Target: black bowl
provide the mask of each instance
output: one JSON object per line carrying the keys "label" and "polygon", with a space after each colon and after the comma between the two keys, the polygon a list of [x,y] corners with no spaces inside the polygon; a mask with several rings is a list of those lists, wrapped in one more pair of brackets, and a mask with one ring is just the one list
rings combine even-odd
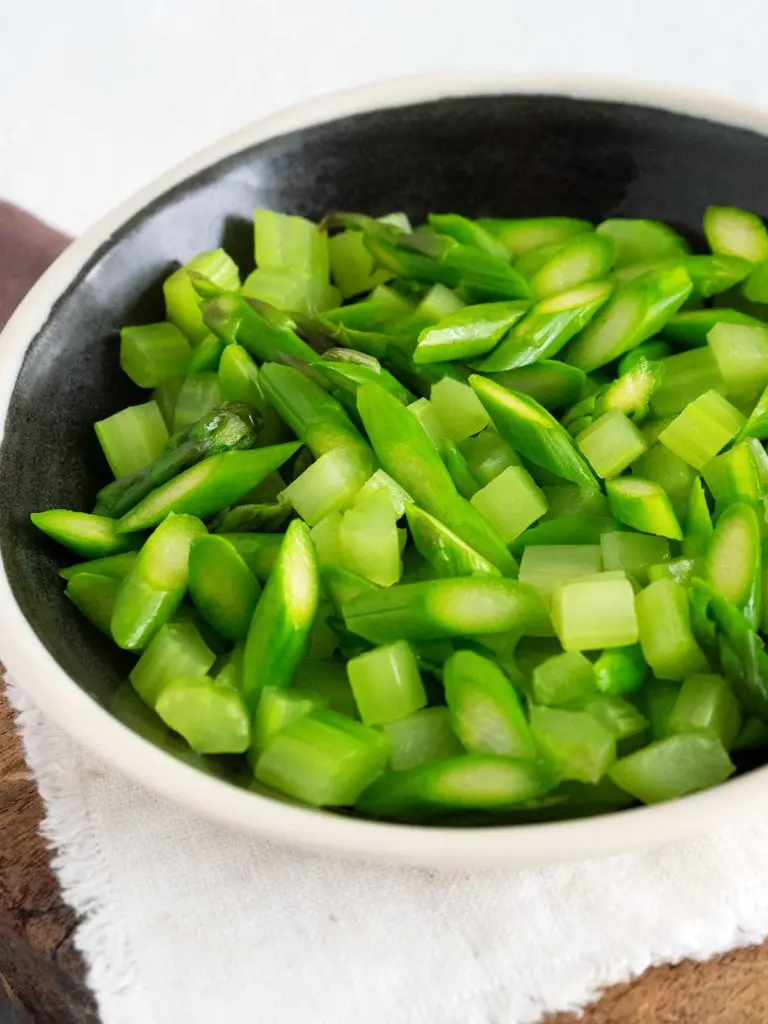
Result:
{"label": "black bowl", "polygon": [[[253,266],[251,213],[257,205],[316,218],[335,208],[380,213],[402,209],[417,221],[431,211],[456,211],[472,216],[528,216],[560,214],[597,220],[610,216],[651,217],[668,221],[698,244],[705,206],[730,203],[768,215],[768,137],[745,128],[640,104],[539,94],[456,96],[354,114],[293,130],[244,147],[219,160],[203,157],[203,167],[153,199],[108,234],[90,233],[97,245],[74,275],[63,279],[55,267],[49,274],[47,296],[59,296],[30,341],[8,407],[0,460],[0,550],[13,597],[42,644],[75,683],[105,707],[131,661],[98,635],[63,597],[58,572],[68,557],[29,525],[29,512],[53,507],[90,508],[107,470],[93,432],[93,422],[140,398],[119,369],[117,331],[122,325],[163,319],[162,280],[177,263],[202,250],[224,245],[246,273]],[[7,650],[14,639],[0,640]]]}

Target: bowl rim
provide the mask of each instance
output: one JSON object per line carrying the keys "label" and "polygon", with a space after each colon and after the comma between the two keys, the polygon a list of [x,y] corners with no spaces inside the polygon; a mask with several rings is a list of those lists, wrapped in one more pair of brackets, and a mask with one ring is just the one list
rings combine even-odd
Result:
{"label": "bowl rim", "polygon": [[[768,765],[711,789],[674,802],[579,820],[486,828],[433,828],[366,821],[282,803],[204,773],[154,746],[115,718],[77,685],[41,643],[15,600],[3,563],[0,569],[0,654],[9,674],[50,718],[96,757],[138,783],[208,819],[273,840],[322,852],[387,862],[440,867],[483,867],[540,865],[609,855],[693,836],[764,795]],[[71,244],[38,281],[14,313],[0,336],[0,441],[4,436],[9,404],[28,347],[46,321],[55,302],[85,264],[122,224],[179,182],[237,152],[286,133],[357,114],[456,97],[521,94],[562,95],[570,98],[626,103],[688,115],[768,135],[768,109],[691,88],[606,76],[544,74],[519,76],[446,70],[402,77],[321,96],[289,107],[241,128],[187,158],[124,201]]]}

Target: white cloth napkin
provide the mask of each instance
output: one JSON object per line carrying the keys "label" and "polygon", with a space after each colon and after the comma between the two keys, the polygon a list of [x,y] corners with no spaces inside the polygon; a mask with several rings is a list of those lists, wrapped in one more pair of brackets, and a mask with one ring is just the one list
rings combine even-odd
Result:
{"label": "white cloth napkin", "polygon": [[122,779],[76,746],[11,683],[10,688],[29,762],[47,807],[46,834],[57,852],[54,864],[67,899],[84,916],[75,938],[87,961],[104,1024],[466,1024],[535,1024],[546,1012],[580,1009],[608,985],[639,975],[648,965],[711,956],[735,946],[759,942],[768,931],[768,812],[694,842],[567,867],[508,873],[441,872],[364,865],[318,858],[243,837],[203,821]]}

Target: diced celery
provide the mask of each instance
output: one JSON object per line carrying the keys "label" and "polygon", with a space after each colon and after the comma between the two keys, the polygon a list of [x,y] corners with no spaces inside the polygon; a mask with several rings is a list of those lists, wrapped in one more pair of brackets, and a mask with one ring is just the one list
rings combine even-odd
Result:
{"label": "diced celery", "polygon": [[227,291],[234,291],[240,287],[240,278],[238,268],[232,259],[221,248],[197,255],[167,278],[163,285],[167,319],[176,325],[187,337],[194,346],[204,339],[210,331],[203,320],[200,299],[190,277],[190,272],[200,274],[207,278],[214,284]]}
{"label": "diced celery", "polygon": [[582,699],[595,691],[595,679],[593,665],[581,652],[569,651],[549,658],[536,667],[533,672],[533,696],[537,703],[547,705],[565,704]]}
{"label": "diced celery", "polygon": [[261,695],[254,720],[252,742],[252,752],[257,755],[262,751],[272,736],[304,715],[320,709],[323,705],[323,700],[309,692],[294,688],[287,690],[265,685]]}
{"label": "diced celery", "polygon": [[130,673],[130,681],[139,695],[149,707],[153,708],[164,688],[173,678],[196,676],[205,676],[215,661],[215,655],[206,645],[194,625],[188,622],[166,624],[160,628]]}
{"label": "diced celery", "polygon": [[330,709],[353,719],[357,718],[357,708],[347,675],[345,663],[338,661],[321,661],[305,661],[297,669],[290,689],[279,691],[285,693],[298,692],[305,693],[317,699],[323,706],[327,705]]}
{"label": "diced celery", "polygon": [[637,709],[634,705],[618,696],[601,694],[596,696],[590,697],[580,703],[580,708],[595,717],[614,737],[618,741],[642,733],[648,726],[647,720]]}
{"label": "diced celery", "polygon": [[676,540],[682,540],[682,531],[666,492],[656,483],[636,477],[624,477],[606,481],[606,490],[612,514],[621,522],[630,526],[637,530]]}
{"label": "diced celery", "polygon": [[660,385],[651,396],[651,407],[655,416],[663,417],[679,413],[691,402],[710,390],[724,395],[727,389],[711,349],[706,347],[674,354],[662,360],[663,378]]}
{"label": "diced celery", "polygon": [[422,709],[405,718],[382,725],[382,730],[389,738],[391,745],[389,766],[392,771],[402,771],[435,763],[462,754],[462,747],[453,730],[449,710],[445,707],[432,707]]}
{"label": "diced celery", "polygon": [[430,319],[436,323],[454,314],[464,307],[465,303],[460,299],[456,293],[442,284],[436,283],[426,293],[417,307],[416,313]]}
{"label": "diced celery", "polygon": [[459,443],[459,447],[466,460],[471,472],[481,487],[495,478],[509,466],[517,466],[521,464],[518,456],[501,438],[491,427],[478,434]]}
{"label": "diced celery", "polygon": [[356,503],[343,515],[339,530],[339,540],[342,566],[381,586],[387,587],[397,582],[402,574],[402,566],[395,514],[388,495],[382,491],[375,491]]}
{"label": "diced celery", "polygon": [[699,471],[739,432],[745,421],[740,412],[715,391],[708,391],[689,404],[659,435],[658,440]]}
{"label": "diced celery", "polygon": [[608,532],[600,538],[603,567],[607,570],[620,569],[641,582],[647,582],[649,567],[668,560],[670,556],[669,541],[663,537],[625,532]]}
{"label": "diced celery", "polygon": [[470,502],[491,524],[505,543],[512,541],[545,513],[547,506],[545,497],[528,472],[521,467],[513,466],[505,470],[473,495]]}
{"label": "diced celery", "polygon": [[173,434],[195,423],[219,404],[221,400],[218,377],[216,373],[209,372],[193,375],[186,377],[178,394],[174,410]]}
{"label": "diced celery", "polygon": [[644,656],[654,673],[659,679],[680,681],[690,674],[708,671],[707,662],[691,631],[689,607],[685,587],[666,579],[661,579],[653,582],[636,596],[635,601],[640,641]]}
{"label": "diced celery", "polygon": [[122,369],[135,383],[144,388],[154,388],[170,378],[185,375],[190,355],[190,346],[186,336],[172,323],[162,322],[143,326],[124,327],[120,333],[120,364]]}
{"label": "diced celery", "polygon": [[614,410],[604,414],[576,437],[576,443],[599,477],[608,478],[618,475],[646,451],[647,445],[643,436],[634,424],[620,411]]}
{"label": "diced celery", "polygon": [[643,479],[649,480],[659,485],[669,498],[673,508],[678,516],[682,516],[687,505],[696,474],[694,469],[685,461],[664,445],[656,442],[632,464],[632,474]]}
{"label": "diced celery", "polygon": [[311,536],[317,552],[319,568],[324,569],[328,566],[339,564],[341,559],[341,551],[339,533],[343,514],[339,512],[331,512],[318,522],[311,530]]}
{"label": "diced celery", "polygon": [[555,590],[552,608],[552,619],[560,642],[566,651],[597,650],[608,647],[623,647],[635,643],[638,638],[638,623],[635,615],[633,587],[627,579],[606,579],[599,576],[587,582],[574,581],[563,584]]}
{"label": "diced celery", "polygon": [[446,436],[442,422],[439,418],[432,402],[425,398],[421,398],[411,403],[407,407],[420,424],[434,446],[439,450],[441,443]]}
{"label": "diced celery", "polygon": [[352,505],[358,492],[371,474],[369,462],[363,459],[355,448],[340,446],[321,456],[283,490],[284,497],[310,526],[314,526],[331,513],[340,511]]}
{"label": "diced celery", "polygon": [[157,402],[151,401],[142,405],[131,406],[95,424],[95,431],[111,469],[115,477],[132,474],[146,467],[162,453],[169,435]]}
{"label": "diced celery", "polygon": [[730,749],[741,727],[741,711],[739,703],[725,679],[721,675],[693,674],[684,680],[668,722],[668,729],[671,734],[698,731],[709,733],[721,742],[726,750]]}
{"label": "diced celery", "polygon": [[597,783],[609,768],[615,758],[615,741],[612,733],[587,712],[532,706],[530,710],[531,727],[537,747],[544,756],[551,761],[562,778],[589,783]]}
{"label": "diced celery", "polygon": [[314,806],[341,806],[353,804],[385,768],[389,754],[389,742],[386,736],[369,727],[331,711],[315,711],[300,717],[271,737],[256,763],[255,774],[259,781]]}
{"label": "diced celery", "polygon": [[385,282],[392,276],[385,270],[376,268],[374,258],[365,245],[362,232],[351,230],[347,230],[328,238],[328,246],[331,274],[335,284],[345,299],[370,291],[377,285]]}
{"label": "diced celery", "polygon": [[729,397],[734,401],[741,399],[754,401],[757,395],[768,383],[768,326],[750,326],[722,323],[714,326],[707,336],[708,345],[713,354],[719,371],[726,385]]}
{"label": "diced celery", "polygon": [[315,224],[299,216],[292,216],[265,209],[256,209],[254,215],[255,256],[257,267],[290,271],[327,282],[329,273],[328,238]]}
{"label": "diced celery", "polygon": [[665,738],[670,735],[669,726],[669,720],[677,699],[680,689],[679,683],[657,679],[652,676],[646,683],[642,694],[644,711],[649,722],[651,735],[653,739],[657,740]]}
{"label": "diced celery", "polygon": [[536,587],[545,597],[550,598],[558,586],[569,581],[598,573],[602,569],[601,550],[598,545],[546,545],[527,547],[524,551],[520,565],[519,576],[520,581]]}
{"label": "diced celery", "polygon": [[468,385],[449,377],[445,377],[431,387],[430,401],[446,435],[454,441],[462,441],[486,428],[490,422],[489,417],[478,398]]}
{"label": "diced celery", "polygon": [[425,706],[427,700],[413,649],[407,641],[398,641],[390,645],[376,648],[348,661],[347,668],[350,683],[361,719],[366,725],[379,725],[405,718]]}
{"label": "diced celery", "polygon": [[192,749],[203,754],[242,754],[248,749],[251,736],[250,721],[242,696],[233,688],[219,684],[205,675],[194,675],[187,677],[176,677],[166,684],[156,700],[155,709],[160,718],[172,729],[182,735]]}
{"label": "diced celery", "polygon": [[465,748],[470,751],[514,758],[535,758],[535,747],[518,695],[500,668],[492,661],[469,650],[455,652],[445,663],[443,679],[445,694],[455,733]]}
{"label": "diced celery", "polygon": [[309,315],[323,312],[338,307],[341,299],[341,291],[327,283],[327,279],[309,277],[294,270],[259,267],[244,280],[241,291],[245,297],[258,300],[280,309]]}
{"label": "diced celery", "polygon": [[724,782],[735,769],[722,745],[714,738],[698,733],[684,733],[657,741],[619,760],[609,772],[610,778],[618,785],[644,803],[651,804],[677,798]]}

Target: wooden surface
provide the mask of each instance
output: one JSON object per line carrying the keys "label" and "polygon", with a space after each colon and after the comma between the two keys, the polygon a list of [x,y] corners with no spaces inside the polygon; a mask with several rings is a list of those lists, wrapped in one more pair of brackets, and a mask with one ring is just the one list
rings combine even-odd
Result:
{"label": "wooden surface", "polygon": [[[61,900],[50,868],[48,854],[37,830],[42,813],[39,797],[25,767],[5,698],[0,694],[0,934],[0,1024],[98,1024],[91,997],[83,983],[83,965],[72,944],[74,916]],[[768,942],[761,947],[742,950],[706,964],[684,963],[675,967],[652,969],[633,984],[614,987],[580,1019],[582,1024],[768,1024]],[[562,1014],[549,1018],[547,1024],[577,1024],[577,1017]]]}

